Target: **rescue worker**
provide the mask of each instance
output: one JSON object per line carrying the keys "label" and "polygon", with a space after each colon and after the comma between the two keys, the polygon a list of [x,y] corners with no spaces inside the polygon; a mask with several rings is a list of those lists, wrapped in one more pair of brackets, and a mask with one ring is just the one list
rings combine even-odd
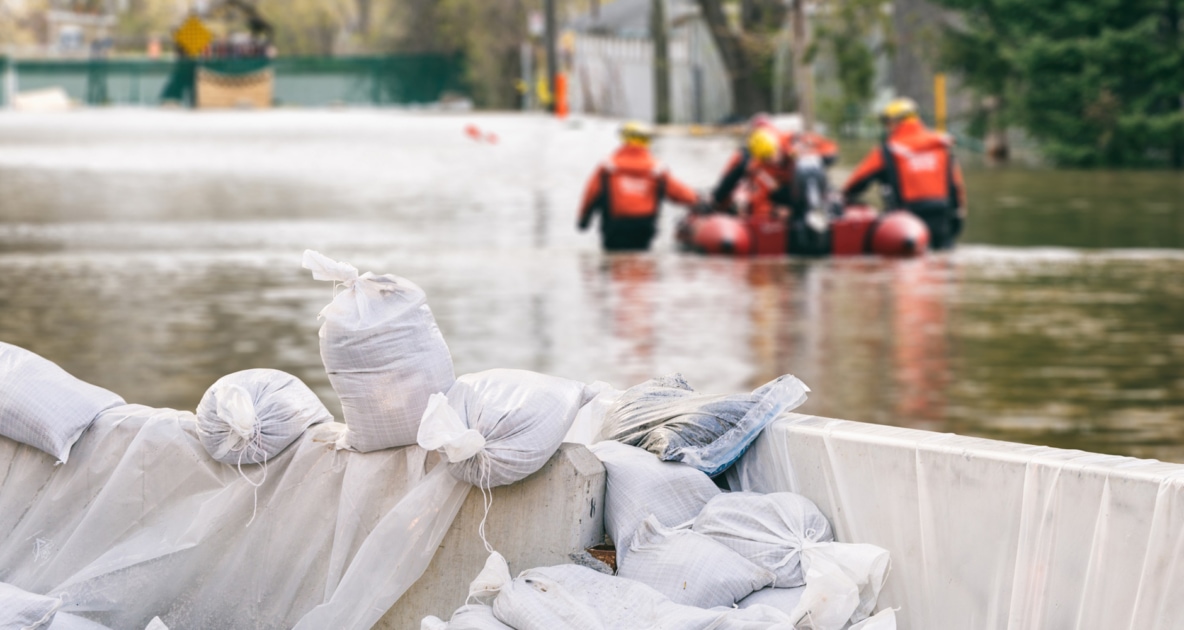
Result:
{"label": "rescue worker", "polygon": [[622,145],[609,160],[600,166],[588,181],[579,213],[578,226],[581,232],[589,227],[595,215],[600,214],[600,227],[604,250],[647,250],[657,231],[657,221],[663,200],[667,199],[686,206],[694,206],[699,202],[695,191],[671,175],[651,154],[648,148],[653,134],[652,129],[642,123],[630,122],[621,127]]}
{"label": "rescue worker", "polygon": [[843,196],[846,203],[853,203],[873,181],[880,181],[888,187],[887,209],[907,209],[924,221],[930,231],[930,248],[938,250],[951,248],[961,231],[966,210],[964,185],[961,172],[952,152],[952,142],[948,136],[927,129],[918,117],[916,104],[911,99],[901,98],[889,102],[879,116],[886,132],[880,146],[872,149],[854,171],[843,188]]}
{"label": "rescue worker", "polygon": [[747,185],[749,194],[749,214],[754,217],[763,218],[771,215],[774,205],[790,206],[792,202],[792,187],[794,171],[793,155],[787,150],[783,137],[769,125],[752,124],[745,145],[732,156],[712,194],[712,200],[716,208],[735,212],[732,203],[732,196],[741,184]]}
{"label": "rescue worker", "polygon": [[818,133],[803,130],[796,132],[791,132],[787,135],[786,142],[792,149],[795,155],[803,155],[807,154],[816,155],[821,159],[824,166],[829,168],[838,160],[838,146],[836,142]]}

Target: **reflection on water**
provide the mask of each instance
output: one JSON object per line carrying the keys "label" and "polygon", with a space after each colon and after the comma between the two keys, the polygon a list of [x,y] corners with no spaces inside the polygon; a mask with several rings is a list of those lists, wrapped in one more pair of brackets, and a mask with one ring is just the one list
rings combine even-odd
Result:
{"label": "reflection on water", "polygon": [[[614,144],[611,123],[589,122],[575,129],[542,119],[504,116],[456,117],[379,113],[224,114],[90,112],[58,117],[3,115],[0,126],[0,339],[40,352],[80,377],[117,391],[135,403],[192,409],[212,381],[239,368],[272,367],[298,374],[338,413],[339,407],[318,360],[316,314],[333,292],[299,267],[302,249],[311,247],[367,270],[404,274],[425,288],[461,373],[496,367],[519,367],[623,387],[677,370],[699,389],[718,393],[751,388],[785,372],[797,373],[814,390],[804,410],[822,415],[1184,462],[1184,251],[1096,247],[1184,247],[1181,184],[1173,174],[1095,174],[983,171],[968,175],[975,206],[967,244],[951,255],[908,261],[702,258],[675,254],[670,239],[673,211],[652,254],[603,255],[593,235],[574,231],[574,213],[583,179]],[[678,175],[706,188],[726,159],[728,140],[666,138],[657,149]],[[497,147],[470,143],[461,130],[474,119],[503,139]]]}

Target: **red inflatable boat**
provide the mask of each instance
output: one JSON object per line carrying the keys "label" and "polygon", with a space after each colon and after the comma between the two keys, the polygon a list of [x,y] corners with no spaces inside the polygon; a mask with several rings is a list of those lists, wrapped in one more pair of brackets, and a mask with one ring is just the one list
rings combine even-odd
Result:
{"label": "red inflatable boat", "polygon": [[839,217],[831,219],[825,231],[816,234],[822,245],[811,251],[791,251],[786,223],[772,219],[746,219],[727,214],[689,215],[679,226],[677,238],[683,249],[705,254],[721,254],[734,256],[800,254],[843,256],[871,254],[893,257],[911,257],[923,254],[928,247],[929,233],[923,221],[907,211],[894,211],[881,215],[869,206],[848,206]]}

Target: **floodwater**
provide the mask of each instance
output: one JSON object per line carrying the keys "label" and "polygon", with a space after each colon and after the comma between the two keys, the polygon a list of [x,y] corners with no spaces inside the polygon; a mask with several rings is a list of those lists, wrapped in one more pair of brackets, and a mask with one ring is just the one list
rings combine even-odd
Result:
{"label": "floodwater", "polygon": [[[668,206],[662,235],[650,254],[605,256],[592,233],[577,233],[573,219],[584,179],[615,144],[612,122],[560,123],[543,117],[374,111],[195,112],[118,110],[0,116],[0,339],[39,352],[78,376],[145,405],[193,409],[211,382],[232,371],[265,366],[294,373],[311,385],[335,414],[340,409],[318,359],[317,314],[334,292],[300,267],[306,247],[367,270],[404,275],[424,287],[460,373],[510,366],[622,387],[677,370],[703,392],[745,391],[788,371],[813,388],[806,412],[848,419],[1184,462],[1184,179],[1175,173],[1076,172],[969,169],[972,215],[964,244],[955,253],[908,261],[705,258],[676,253],[670,237],[677,210]],[[655,149],[680,177],[701,190],[711,186],[733,144],[727,138],[660,138]],[[463,130],[471,123],[498,141],[477,141]]]}

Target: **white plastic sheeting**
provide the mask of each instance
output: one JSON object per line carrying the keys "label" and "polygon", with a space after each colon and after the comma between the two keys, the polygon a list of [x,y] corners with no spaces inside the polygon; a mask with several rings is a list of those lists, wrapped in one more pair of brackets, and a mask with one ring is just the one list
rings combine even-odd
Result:
{"label": "white plastic sheeting", "polygon": [[809,497],[830,518],[837,540],[870,543],[890,551],[893,571],[876,608],[899,607],[894,618],[909,630],[984,629],[1168,630],[1181,628],[1184,607],[1184,465],[987,440],[792,414],[768,427],[728,477],[732,487],[757,492],[794,491]]}
{"label": "white plastic sheeting", "polygon": [[171,628],[370,628],[423,573],[471,487],[454,479],[443,466],[427,466],[438,458],[417,446],[360,454],[334,447],[346,428],[338,423],[318,424],[268,463],[268,483],[258,489],[258,510],[251,525],[256,489],[235,468],[211,460],[198,439],[193,413],[128,405],[106,410],[76,444],[70,463],[56,467],[54,457],[0,437],[0,571],[0,580],[34,593],[63,598],[63,611],[79,614],[113,628],[143,628],[157,615]]}
{"label": "white plastic sheeting", "polygon": [[100,412],[111,407],[124,404],[124,400],[115,393],[77,379],[51,361],[25,349],[0,341],[0,435],[37,448],[54,456],[62,462],[67,462],[72,445]]}

